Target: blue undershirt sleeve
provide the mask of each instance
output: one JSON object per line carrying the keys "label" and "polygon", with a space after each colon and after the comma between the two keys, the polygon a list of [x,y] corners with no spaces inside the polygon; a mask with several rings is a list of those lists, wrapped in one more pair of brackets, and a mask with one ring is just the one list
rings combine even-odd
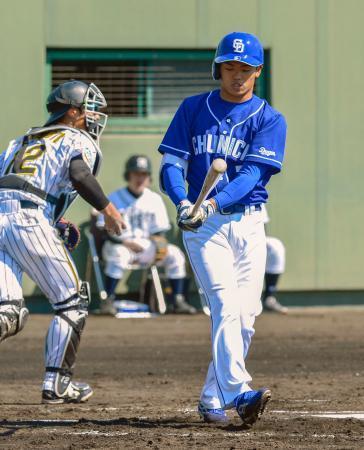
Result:
{"label": "blue undershirt sleeve", "polygon": [[168,195],[176,206],[183,200],[187,199],[183,169],[174,165],[170,164],[165,164],[162,168],[162,176],[163,186]]}
{"label": "blue undershirt sleeve", "polygon": [[214,198],[217,204],[219,210],[226,208],[238,202],[250,192],[264,176],[264,175],[271,170],[268,165],[245,161],[238,176],[232,181],[225,186],[223,190],[218,193]]}

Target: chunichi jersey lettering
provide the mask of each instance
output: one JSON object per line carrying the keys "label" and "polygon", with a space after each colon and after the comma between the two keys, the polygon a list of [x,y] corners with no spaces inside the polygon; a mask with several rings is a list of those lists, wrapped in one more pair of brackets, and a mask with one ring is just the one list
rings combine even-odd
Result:
{"label": "chunichi jersey lettering", "polygon": [[[137,197],[132,194],[126,187],[115,191],[108,196],[110,200],[123,216],[126,226],[126,228],[120,236],[120,240],[139,238],[147,239],[153,234],[170,230],[170,225],[166,208],[160,195],[146,188],[141,196]],[[102,215],[98,215],[97,226],[104,226],[104,219]],[[117,240],[117,236],[113,236],[113,240]]]}
{"label": "chunichi jersey lettering", "polygon": [[[44,207],[46,216],[56,219],[65,212],[67,208],[77,196],[69,176],[69,167],[72,159],[81,156],[94,175],[98,172],[101,160],[101,152],[95,141],[85,132],[77,129],[57,127],[30,130],[30,138],[24,146],[23,136],[10,142],[8,147],[0,156],[0,176],[15,174],[25,179],[34,186],[55,197],[60,200],[57,206],[48,204],[37,196],[27,192],[17,191],[19,198],[30,200]],[[0,189],[0,198],[5,199],[8,191]],[[23,152],[19,162],[19,152]]]}
{"label": "chunichi jersey lettering", "polygon": [[218,158],[224,158],[229,167],[210,196],[216,195],[228,183],[238,176],[244,161],[251,161],[267,165],[272,169],[267,174],[245,198],[241,198],[239,204],[256,204],[266,202],[268,196],[265,187],[272,175],[281,170],[283,160],[286,135],[286,123],[284,117],[264,100],[254,95],[251,99],[243,103],[234,103],[225,101],[221,98],[219,90],[190,97],[183,101],[176,113],[159,148],[160,153],[169,153],[189,161],[186,177],[189,186],[188,198],[192,203],[196,200],[202,186],[204,179],[213,159]]}

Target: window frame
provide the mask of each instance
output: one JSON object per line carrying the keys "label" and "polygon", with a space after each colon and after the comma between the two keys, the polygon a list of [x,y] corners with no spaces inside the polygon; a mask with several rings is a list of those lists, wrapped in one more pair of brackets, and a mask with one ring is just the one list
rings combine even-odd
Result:
{"label": "window frame", "polygon": [[[47,93],[51,90],[52,82],[52,63],[55,61],[69,62],[96,61],[142,61],[148,63],[155,61],[171,60],[194,61],[208,61],[212,63],[215,54],[215,50],[207,49],[190,49],[186,50],[174,49],[160,49],[156,50],[134,49],[70,49],[48,48],[46,56],[46,87]],[[167,118],[125,117],[109,117],[108,121],[108,125],[105,130],[105,134],[157,134],[165,132],[173,116]],[[270,50],[264,50],[265,56],[265,66],[261,76],[258,82],[261,88],[261,96],[265,98],[270,102],[270,96],[271,92],[270,85],[271,76],[270,71]],[[218,82],[215,87],[218,88]]]}

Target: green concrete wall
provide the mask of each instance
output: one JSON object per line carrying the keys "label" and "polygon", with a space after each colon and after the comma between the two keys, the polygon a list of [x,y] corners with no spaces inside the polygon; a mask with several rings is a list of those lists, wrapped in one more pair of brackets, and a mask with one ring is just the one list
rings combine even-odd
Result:
{"label": "green concrete wall", "polygon": [[45,88],[45,58],[46,54],[45,39],[45,23],[44,0],[33,0],[28,2],[19,0],[12,1],[1,1],[0,24],[0,84],[2,100],[0,110],[0,149],[4,148],[12,137],[22,134],[34,124],[38,124],[44,114]]}
{"label": "green concrete wall", "polygon": [[[361,121],[364,116],[363,95],[361,91],[364,58],[360,55],[364,44],[362,29],[363,0],[226,0],[186,0],[182,2],[175,0],[108,0],[104,3],[94,0],[33,0],[29,2],[14,0],[2,3],[0,34],[2,105],[0,112],[0,146],[4,147],[9,138],[44,120],[44,102],[47,79],[45,56],[47,48],[170,48],[175,49],[214,48],[222,35],[233,30],[245,30],[259,35],[265,47],[271,49],[273,105],[286,115],[289,127],[286,159],[283,172],[272,180],[269,233],[280,237],[287,246],[287,271],[280,286],[286,290],[313,290],[362,289],[364,285],[364,267],[361,260],[363,242],[360,227],[364,220],[362,180],[361,172],[364,165],[364,154],[361,150]],[[136,151],[152,155],[156,172],[160,156],[155,152],[162,135],[105,135],[102,142],[105,157],[100,179],[107,192],[119,186],[121,167],[128,156]],[[89,208],[79,199],[69,212],[69,217],[81,223],[88,219]],[[25,293],[33,293],[33,284],[25,282]],[[83,255],[76,255],[76,261],[84,260]]]}

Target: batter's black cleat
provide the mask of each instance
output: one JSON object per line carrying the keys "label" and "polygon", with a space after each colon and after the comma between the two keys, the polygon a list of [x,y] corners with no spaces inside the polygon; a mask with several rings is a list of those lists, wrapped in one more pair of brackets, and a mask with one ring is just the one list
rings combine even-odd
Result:
{"label": "batter's black cleat", "polygon": [[47,404],[52,404],[75,403],[84,403],[93,395],[93,391],[91,387],[86,383],[71,381],[68,385],[66,390],[60,395],[53,391],[49,390],[42,390],[42,403]]}
{"label": "batter's black cleat", "polygon": [[268,388],[263,388],[257,391],[249,391],[239,395],[235,398],[234,403],[238,414],[245,425],[250,428],[262,415],[268,402],[270,401],[271,397],[271,392]]}

